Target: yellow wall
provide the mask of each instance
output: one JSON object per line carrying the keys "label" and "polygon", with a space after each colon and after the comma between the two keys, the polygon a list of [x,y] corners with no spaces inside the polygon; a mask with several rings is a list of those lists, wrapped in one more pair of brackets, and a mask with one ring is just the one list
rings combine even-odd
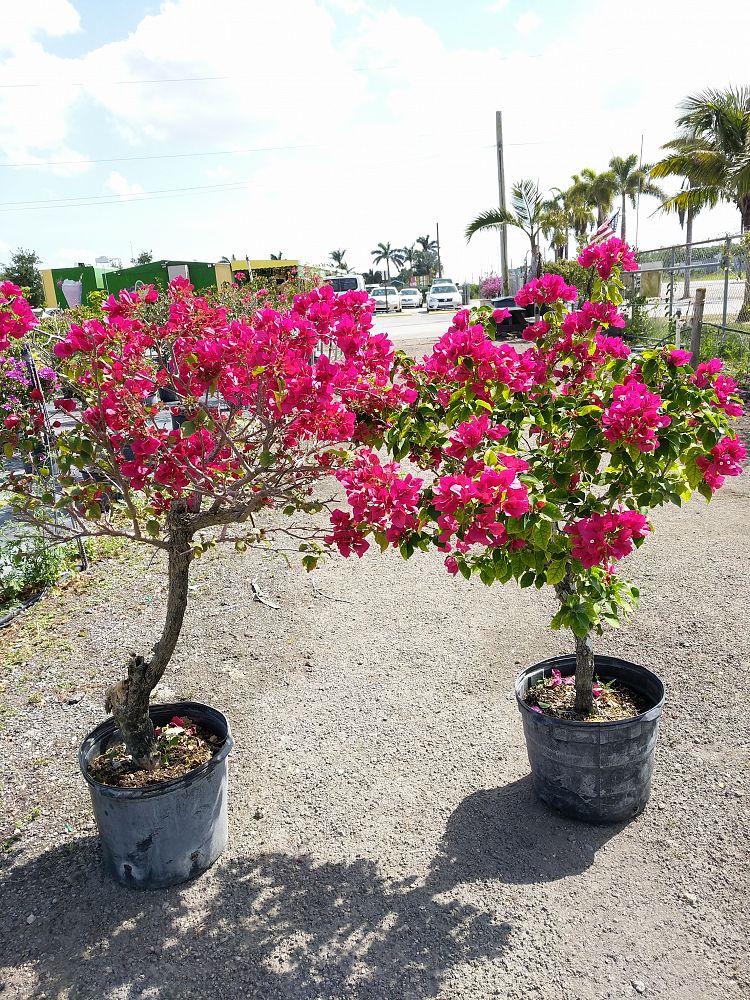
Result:
{"label": "yellow wall", "polygon": [[215,264],[215,271],[217,288],[221,289],[222,285],[226,283],[231,283],[232,279],[232,268],[230,264],[225,262]]}
{"label": "yellow wall", "polygon": [[42,269],[41,273],[43,288],[45,306],[48,308],[56,308],[58,305],[55,290],[54,282],[51,269]]}

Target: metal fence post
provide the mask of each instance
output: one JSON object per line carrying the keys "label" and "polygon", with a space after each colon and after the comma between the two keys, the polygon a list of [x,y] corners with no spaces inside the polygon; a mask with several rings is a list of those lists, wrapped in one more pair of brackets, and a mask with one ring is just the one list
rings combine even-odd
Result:
{"label": "metal fence post", "polygon": [[698,363],[700,356],[700,345],[702,330],[702,321],[706,292],[706,288],[697,288],[695,291],[695,300],[691,334],[691,362],[694,366]]}
{"label": "metal fence post", "polygon": [[669,320],[673,320],[674,288],[675,277],[676,257],[676,249],[673,245],[671,248],[670,261],[669,295]]}
{"label": "metal fence post", "polygon": [[724,281],[723,305],[722,318],[722,331],[726,332],[728,308],[729,280],[731,253],[731,237],[727,236],[725,244],[725,253],[724,266],[725,270]]}

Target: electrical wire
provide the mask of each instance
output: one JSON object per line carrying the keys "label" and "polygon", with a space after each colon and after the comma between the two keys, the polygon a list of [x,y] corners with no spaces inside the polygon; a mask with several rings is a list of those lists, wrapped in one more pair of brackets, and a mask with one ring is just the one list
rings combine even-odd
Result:
{"label": "electrical wire", "polygon": [[[85,159],[35,161],[0,163],[0,168],[20,168],[95,164],[102,163],[143,161],[167,159],[244,155],[252,153],[288,151],[311,149],[335,148],[331,146],[322,144],[300,144],[296,145],[262,146],[236,149],[182,153],[171,153],[128,156],[115,156]],[[510,143],[504,145],[514,147],[549,144],[549,140],[535,140]],[[476,129],[463,133],[465,135],[474,135],[487,130]],[[432,133],[410,138],[433,138]]]}

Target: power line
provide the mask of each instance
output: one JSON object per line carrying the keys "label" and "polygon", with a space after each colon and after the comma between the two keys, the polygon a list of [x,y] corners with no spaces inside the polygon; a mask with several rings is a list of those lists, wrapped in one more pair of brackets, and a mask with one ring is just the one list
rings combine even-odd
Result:
{"label": "power line", "polygon": [[76,165],[94,163],[121,162],[181,158],[227,155],[240,155],[249,153],[294,150],[314,148],[316,144],[305,144],[301,145],[289,145],[257,147],[242,149],[208,151],[184,153],[160,154],[128,156],[118,156],[89,159],[37,161],[22,162],[0,163],[0,168],[33,167],[67,165]]}
{"label": "power line", "polygon": [[224,183],[207,185],[200,185],[178,188],[156,189],[152,191],[134,191],[129,193],[105,195],[69,197],[53,199],[44,199],[8,202],[0,202],[0,208],[26,208],[51,206],[56,207],[73,207],[79,204],[105,204],[149,196],[185,192],[212,190],[224,190],[244,186],[252,182],[248,180],[238,180]]}
{"label": "power line", "polygon": [[[99,158],[0,163],[0,168],[20,168],[126,162],[144,161],[179,158],[194,158],[212,156],[222,156],[243,155],[251,153],[286,151],[309,149],[336,148],[332,145],[312,143],[310,144],[267,146],[236,149],[182,153],[137,155],[133,156],[115,156]],[[514,147],[550,144],[550,140],[537,140],[511,143],[505,143],[505,147],[514,146]],[[483,129],[473,129],[462,134],[472,135],[486,131]],[[432,138],[432,134],[425,133],[420,136],[413,136],[410,138]]]}

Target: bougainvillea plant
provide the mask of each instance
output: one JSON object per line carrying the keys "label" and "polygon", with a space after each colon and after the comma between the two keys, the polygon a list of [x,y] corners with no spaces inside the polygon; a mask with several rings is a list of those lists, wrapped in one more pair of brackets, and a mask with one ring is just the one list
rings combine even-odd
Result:
{"label": "bougainvillea plant", "polygon": [[637,262],[627,244],[615,238],[582,252],[578,262],[597,271],[591,300],[577,305],[577,290],[557,275],[545,274],[520,289],[515,302],[538,307],[538,317],[524,332],[527,348],[521,351],[492,339],[506,310],[462,310],[428,356],[418,363],[401,358],[403,380],[416,394],[416,402],[393,414],[385,437],[391,460],[385,462],[373,451],[360,453],[336,474],[345,488],[351,509],[333,511],[331,540],[344,555],[364,553],[371,537],[383,548],[397,547],[406,559],[418,550],[439,549],[449,574],[478,575],[485,584],[515,580],[523,587],[553,586],[560,603],[551,628],[572,630],[576,648],[576,711],[587,717],[592,708],[593,638],[606,625],[615,626],[636,607],[638,589],[618,576],[617,564],[653,531],[648,512],[667,502],[683,504],[695,489],[708,500],[728,476],[739,475],[745,452],[729,425],[742,411],[732,380],[722,374],[720,359],[690,367],[690,352],[666,348],[634,355],[616,332],[623,327],[621,270],[634,270]]}
{"label": "bougainvillea plant", "polygon": [[[304,546],[314,554],[319,530],[308,516],[325,505],[315,487],[343,465],[360,439],[377,440],[382,412],[415,395],[391,382],[394,351],[386,335],[371,333],[372,306],[366,293],[356,291],[337,296],[326,286],[297,297],[286,312],[260,307],[249,317],[229,319],[225,310],[195,296],[190,285],[179,277],[169,286],[166,322],[144,321],[159,294],[151,287],[106,301],[102,319],[73,324],[54,348],[63,385],[76,393],[46,400],[44,390],[31,390],[30,406],[10,406],[0,420],[0,441],[6,458],[0,488],[10,493],[18,517],[41,528],[52,541],[100,535],[117,536],[165,551],[168,568],[167,610],[163,632],[150,654],[130,656],[126,678],[110,688],[106,699],[135,762],[147,767],[159,755],[148,711],[149,698],[174,652],[187,606],[191,560],[215,543]],[[0,284],[0,357],[30,334],[36,321],[16,285]],[[54,442],[53,454],[26,473],[14,459],[36,453],[45,440]],[[167,408],[158,399],[158,389],[167,387],[178,401]],[[171,409],[179,409],[182,425],[174,429]],[[263,526],[269,510],[279,511],[271,526]]]}
{"label": "bougainvillea plant", "polygon": [[491,272],[480,280],[479,291],[480,298],[489,299],[501,296],[503,292],[503,281],[501,276]]}

